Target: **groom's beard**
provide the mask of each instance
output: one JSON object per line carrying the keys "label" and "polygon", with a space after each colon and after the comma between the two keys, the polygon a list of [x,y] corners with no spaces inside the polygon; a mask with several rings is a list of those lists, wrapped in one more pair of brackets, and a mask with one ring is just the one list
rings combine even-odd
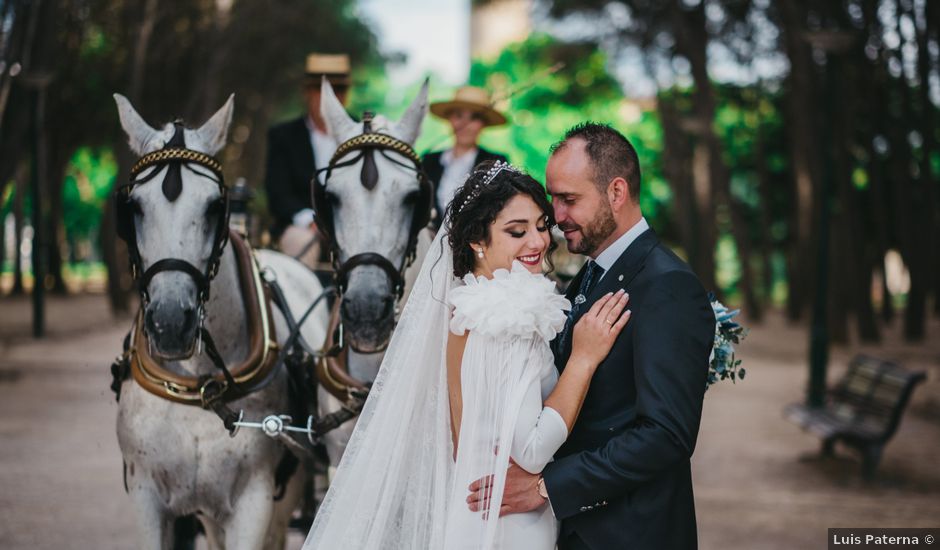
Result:
{"label": "groom's beard", "polygon": [[580,241],[574,242],[569,239],[567,245],[569,252],[591,256],[596,249],[616,230],[616,225],[611,208],[607,202],[602,202],[599,212],[587,225],[581,226],[569,223],[559,224],[559,228],[563,231],[577,230],[581,235]]}

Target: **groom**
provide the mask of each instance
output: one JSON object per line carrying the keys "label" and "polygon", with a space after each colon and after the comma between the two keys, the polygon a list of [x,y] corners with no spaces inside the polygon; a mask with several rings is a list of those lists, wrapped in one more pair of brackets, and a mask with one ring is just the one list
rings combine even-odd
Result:
{"label": "groom", "polygon": [[[569,251],[591,257],[571,284],[567,296],[574,306],[565,329],[553,343],[556,366],[562,371],[570,355],[572,326],[604,294],[623,288],[629,293],[632,316],[604,362],[598,367],[569,438],[540,476],[529,474],[513,464],[508,475],[501,514],[533,511],[548,499],[555,517],[561,521],[559,550],[603,549],[658,550],[696,549],[697,537],[690,463],[699,427],[715,319],[704,289],[688,266],[659,241],[643,217],[639,203],[640,169],[636,152],[627,139],[608,125],[588,123],[573,127],[553,149],[546,170],[546,185],[552,197],[556,221],[565,234]],[[468,500],[473,509],[481,496],[477,482]]]}

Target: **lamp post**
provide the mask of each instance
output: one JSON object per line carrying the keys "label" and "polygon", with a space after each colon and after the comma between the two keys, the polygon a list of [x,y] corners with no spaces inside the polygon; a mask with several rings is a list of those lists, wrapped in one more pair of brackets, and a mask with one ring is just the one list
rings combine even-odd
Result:
{"label": "lamp post", "polygon": [[834,147],[842,145],[832,143],[832,116],[838,108],[835,90],[839,57],[853,45],[854,37],[851,33],[838,30],[823,30],[806,33],[804,37],[810,45],[826,53],[824,89],[826,116],[820,118],[822,126],[819,134],[822,138],[823,166],[823,175],[818,194],[819,218],[815,292],[811,325],[809,363],[810,368],[807,403],[810,407],[822,407],[825,401],[826,377],[829,356],[828,307],[829,250],[831,213],[831,191],[834,187]]}

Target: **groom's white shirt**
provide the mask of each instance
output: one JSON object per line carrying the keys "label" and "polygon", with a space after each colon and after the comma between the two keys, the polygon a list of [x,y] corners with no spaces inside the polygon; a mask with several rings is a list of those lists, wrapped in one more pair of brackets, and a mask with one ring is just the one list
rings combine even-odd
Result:
{"label": "groom's white shirt", "polygon": [[604,271],[598,281],[602,280],[607,273],[617,260],[630,245],[637,238],[650,227],[644,216],[638,222],[598,255],[594,260]]}

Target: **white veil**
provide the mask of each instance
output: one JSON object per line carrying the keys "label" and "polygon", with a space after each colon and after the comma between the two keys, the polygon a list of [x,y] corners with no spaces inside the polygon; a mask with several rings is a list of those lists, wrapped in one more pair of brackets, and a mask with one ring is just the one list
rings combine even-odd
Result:
{"label": "white veil", "polygon": [[448,296],[457,279],[453,275],[452,253],[444,238],[447,230],[442,229],[433,241],[393,334],[379,371],[324,502],[320,507],[303,549],[420,549],[441,548],[446,520],[446,504],[452,488],[453,448],[450,432],[445,356],[449,317]]}

